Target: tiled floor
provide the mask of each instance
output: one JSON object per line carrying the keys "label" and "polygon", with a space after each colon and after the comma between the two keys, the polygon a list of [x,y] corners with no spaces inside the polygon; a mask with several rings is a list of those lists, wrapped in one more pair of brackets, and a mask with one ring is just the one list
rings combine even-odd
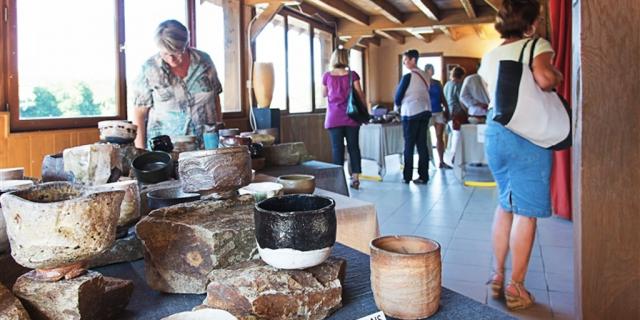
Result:
{"label": "tiled floor", "polygon": [[[485,283],[491,271],[492,251],[490,235],[492,217],[497,201],[496,188],[465,188],[454,176],[451,170],[436,170],[431,164],[430,179],[428,185],[402,184],[398,157],[390,156],[387,160],[387,172],[383,182],[362,181],[361,190],[352,190],[352,197],[375,203],[382,234],[399,234],[420,235],[436,240],[441,244],[443,257],[443,286],[507,312],[504,301],[489,298]],[[574,319],[573,268],[573,234],[571,222],[557,218],[539,219],[537,235],[525,284],[537,300],[535,307],[511,314],[522,319]],[[363,165],[364,174],[376,174],[375,162],[364,160]],[[510,259],[506,265],[509,270]]]}

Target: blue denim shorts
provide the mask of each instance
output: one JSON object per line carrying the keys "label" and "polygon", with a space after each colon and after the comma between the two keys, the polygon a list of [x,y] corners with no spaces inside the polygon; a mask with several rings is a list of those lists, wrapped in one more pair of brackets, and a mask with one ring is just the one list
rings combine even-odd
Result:
{"label": "blue denim shorts", "polygon": [[490,110],[487,116],[487,125],[485,133],[485,148],[488,159],[488,164],[497,184],[499,193],[499,204],[504,210],[520,215],[539,218],[551,216],[550,181],[552,162],[552,151],[538,146],[521,137],[493,120],[493,110]]}

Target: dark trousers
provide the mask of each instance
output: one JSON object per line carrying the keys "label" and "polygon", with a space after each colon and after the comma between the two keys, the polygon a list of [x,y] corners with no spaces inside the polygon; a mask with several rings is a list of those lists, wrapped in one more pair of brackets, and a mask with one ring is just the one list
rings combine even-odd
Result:
{"label": "dark trousers", "polygon": [[361,173],[361,157],[359,145],[359,127],[348,127],[337,127],[329,129],[330,138],[332,146],[332,153],[333,163],[342,166],[344,163],[344,141],[346,137],[347,147],[349,155],[351,169],[351,173]]}
{"label": "dark trousers", "polygon": [[419,178],[426,181],[428,180],[428,166],[427,137],[428,124],[430,117],[430,115],[416,119],[406,120],[402,120],[404,139],[404,159],[403,180],[412,180],[413,176],[413,162],[414,148],[417,148],[419,157],[418,166],[418,170]]}

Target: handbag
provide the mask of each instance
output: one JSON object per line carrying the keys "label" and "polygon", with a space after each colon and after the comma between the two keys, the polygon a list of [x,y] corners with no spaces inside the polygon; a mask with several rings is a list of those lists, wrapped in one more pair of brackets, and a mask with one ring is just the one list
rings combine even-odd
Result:
{"label": "handbag", "polygon": [[524,50],[531,41],[527,41],[522,48],[518,61],[502,60],[499,64],[498,77],[495,95],[493,120],[501,124],[522,137],[539,146],[555,150],[561,150],[571,147],[572,138],[571,129],[571,111],[567,101],[554,91],[550,92],[543,91],[535,82],[532,71],[532,64],[534,56],[534,49],[538,39],[532,41],[528,69],[523,62]]}
{"label": "handbag", "polygon": [[367,123],[371,117],[366,106],[364,104],[360,99],[356,91],[353,87],[352,75],[352,71],[349,69],[349,82],[350,86],[348,99],[347,112],[348,117],[355,121],[359,123]]}

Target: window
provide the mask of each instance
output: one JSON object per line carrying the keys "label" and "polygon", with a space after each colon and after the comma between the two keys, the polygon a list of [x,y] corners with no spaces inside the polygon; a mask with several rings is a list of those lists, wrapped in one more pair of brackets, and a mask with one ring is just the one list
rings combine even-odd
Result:
{"label": "window", "polygon": [[[363,62],[363,52],[354,48],[350,50],[349,55],[349,62],[351,70],[355,71],[363,80],[364,75]],[[364,87],[363,81],[361,79],[361,86]]]}
{"label": "window", "polygon": [[[432,64],[434,67],[434,74],[433,78],[443,83],[442,74],[442,54],[421,54],[419,60],[418,58],[418,63],[417,67],[424,71],[426,64]],[[401,76],[409,72],[409,70],[400,62],[401,68]],[[402,61],[402,55],[399,60]]]}
{"label": "window", "polygon": [[311,112],[313,109],[312,104],[312,76],[311,78],[312,67],[310,59],[311,53],[310,32],[310,28],[309,24],[293,17],[289,17],[287,35],[288,43],[288,47],[289,85],[289,112],[294,113]]}
{"label": "window", "polygon": [[314,32],[314,57],[315,101],[316,109],[326,109],[327,105],[327,98],[322,96],[322,78],[324,73],[330,70],[330,59],[333,49],[333,39],[332,34],[323,30],[315,29]]}
{"label": "window", "polygon": [[256,50],[256,62],[271,62],[274,66],[274,90],[271,107],[286,110],[287,106],[286,99],[286,76],[285,33],[284,18],[278,15],[264,28],[257,38],[255,44]]}
{"label": "window", "polygon": [[[72,0],[61,2],[54,2],[46,0],[31,0],[14,3],[16,20],[20,22],[16,35],[17,42],[8,44],[15,46],[16,56],[15,60],[10,58],[14,73],[20,76],[9,77],[14,83],[9,84],[12,89],[19,88],[13,92],[11,104],[17,106],[11,120],[64,119],[95,117],[114,117],[120,114],[118,106],[118,56],[115,46],[117,42],[113,17],[117,15],[114,1],[94,1]],[[93,26],[87,28],[77,26]]]}
{"label": "window", "polygon": [[[98,121],[109,119],[125,119],[131,100],[132,86],[145,60],[157,52],[153,39],[154,30],[160,22],[169,19],[176,19],[189,27],[196,47],[210,54],[217,68],[220,81],[224,84],[225,79],[224,26],[223,1],[169,0],[95,0],[91,1],[75,0],[60,1],[36,0],[24,1],[8,0],[8,28],[0,28],[5,47],[0,58],[0,68],[6,81],[0,81],[1,103],[8,103],[11,117],[11,130],[17,131],[95,126]],[[240,105],[224,108],[224,112],[240,112]]]}
{"label": "window", "polygon": [[133,90],[135,82],[141,71],[141,68],[145,61],[157,53],[158,50],[154,42],[153,38],[156,27],[163,21],[170,19],[175,19],[186,25],[186,7],[183,2],[170,0],[135,0],[135,1],[125,1],[125,29],[126,47],[126,80],[128,91],[128,113],[130,118],[133,113]]}
{"label": "window", "polygon": [[285,9],[274,18],[257,37],[255,48],[255,62],[270,62],[274,63],[275,76],[274,93],[272,108],[279,108],[290,113],[306,113],[326,108],[326,98],[322,96],[322,74],[329,70],[329,62],[333,48],[333,35],[326,26],[321,25],[290,10]]}

